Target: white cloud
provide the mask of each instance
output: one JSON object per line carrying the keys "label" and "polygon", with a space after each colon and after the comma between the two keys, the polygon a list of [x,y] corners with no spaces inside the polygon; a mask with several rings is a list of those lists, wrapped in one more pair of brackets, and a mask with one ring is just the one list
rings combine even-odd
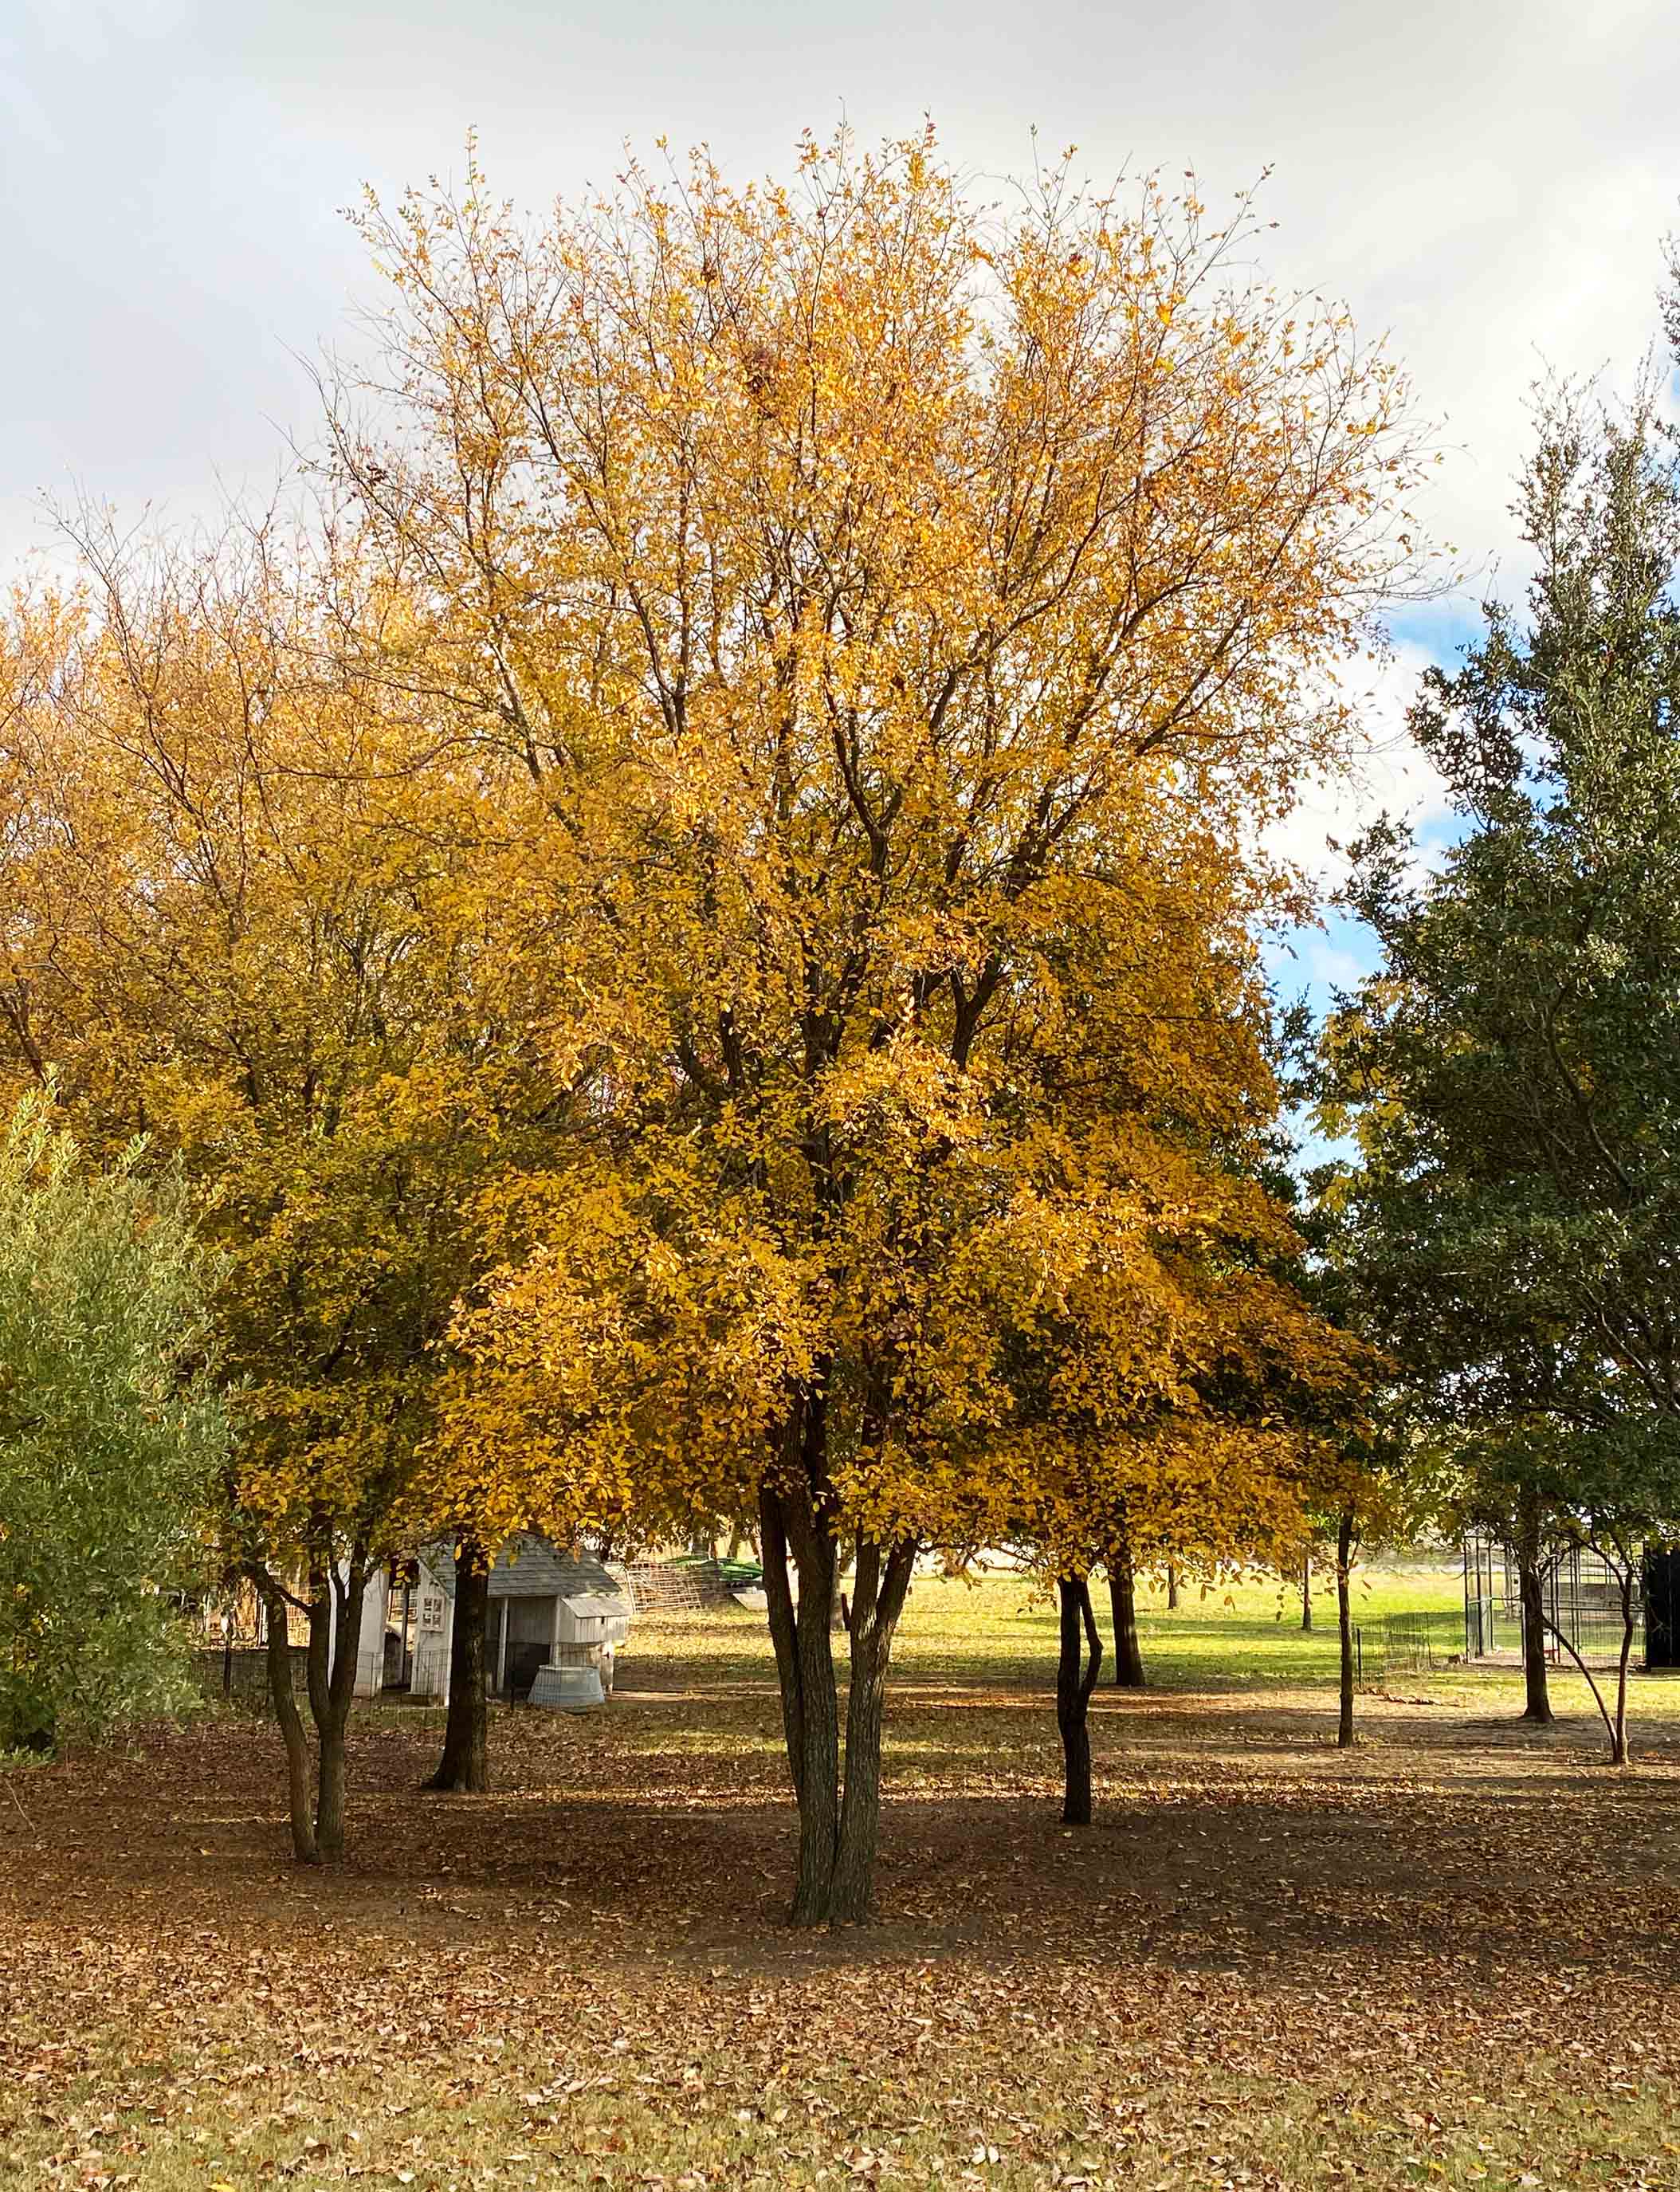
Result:
{"label": "white cloud", "polygon": [[624,0],[612,10],[554,7],[550,0],[249,0],[212,9],[185,0],[18,0],[0,15],[0,94],[14,124],[0,147],[9,292],[35,315],[30,336],[0,349],[0,553],[30,539],[29,491],[77,478],[125,504],[205,495],[213,476],[266,478],[282,431],[308,430],[312,397],[292,356],[341,329],[347,293],[372,286],[336,212],[368,177],[387,188],[458,165],[465,131],[476,123],[493,180],[528,204],[612,178],[624,140],[709,141],[732,169],[786,168],[800,128],[829,128],[844,112],[863,135],[915,128],[929,111],[981,191],[1031,166],[1034,123],[1046,148],[1077,142],[1081,170],[1195,167],[1211,203],[1272,164],[1262,259],[1280,281],[1346,297],[1367,335],[1389,332],[1445,445],[1421,514],[1475,567],[1521,575],[1507,500],[1526,438],[1523,394],[1545,361],[1569,372],[1630,368],[1654,332],[1660,234],[1680,220],[1680,50],[1671,0],[1415,0],[1402,20],[1363,0],[1186,0],[1169,12],[1140,0],[1052,0],[1025,11],[1013,0],[864,0],[822,14],[769,0]]}
{"label": "white cloud", "polygon": [[1449,813],[1443,781],[1407,734],[1405,716],[1432,653],[1419,643],[1398,646],[1387,659],[1364,658],[1343,680],[1361,728],[1359,747],[1347,773],[1332,779],[1319,779],[1305,786],[1291,814],[1267,834],[1267,847],[1275,856],[1296,865],[1328,889],[1346,874],[1345,847],[1363,828],[1383,813],[1407,819],[1420,834],[1440,825]]}

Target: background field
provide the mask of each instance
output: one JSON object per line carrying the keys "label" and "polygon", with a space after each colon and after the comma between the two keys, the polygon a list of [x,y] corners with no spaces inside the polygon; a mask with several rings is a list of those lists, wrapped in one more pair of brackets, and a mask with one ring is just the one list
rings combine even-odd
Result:
{"label": "background field", "polygon": [[[1613,1775],[1579,1679],[1559,1678],[1558,1728],[1522,1727],[1518,1676],[1457,1669],[1385,1678],[1361,1698],[1358,1749],[1332,1746],[1335,1635],[1327,1598],[1313,1635],[1273,1584],[1143,1613],[1152,1690],[1097,1697],[1098,1824],[1077,1835],[1057,1823],[1052,1614],[1017,1577],[917,1582],[895,1670],[878,1927],[837,1940],[782,1927],[792,1838],[772,1666],[759,1624],[742,1614],[639,1624],[612,1710],[581,1719],[497,1711],[489,1799],[421,1796],[441,1716],[396,1705],[357,1714],[351,1860],[331,1874],[288,1863],[272,1730],[235,1714],[0,1780],[0,2176],[7,2184],[219,2189],[259,2184],[727,2186],[870,2183],[1091,2186],[1680,2184],[1674,2002],[1680,1681],[1635,1683],[1635,1770]],[[1373,1576],[1357,1617],[1369,1634],[1389,1612],[1457,1606],[1459,1578],[1449,1568]]]}

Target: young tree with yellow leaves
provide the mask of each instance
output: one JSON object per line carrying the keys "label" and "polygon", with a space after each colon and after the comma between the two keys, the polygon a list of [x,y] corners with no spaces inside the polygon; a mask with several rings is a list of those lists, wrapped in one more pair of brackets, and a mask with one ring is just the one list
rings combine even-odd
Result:
{"label": "young tree with yellow leaves", "polygon": [[[433,580],[438,643],[482,676],[482,735],[560,777],[578,739],[611,754],[609,827],[569,841],[595,880],[570,899],[555,945],[577,956],[581,1023],[611,1100],[601,1107],[601,1162],[555,1191],[553,1229],[474,1311],[464,1333],[482,1441],[561,1441],[590,1479],[590,1497],[641,1511],[759,1514],[801,1841],[793,1915],[802,1924],[864,1916],[869,1906],[887,1658],[917,1547],[985,1504],[991,1429],[1007,1419],[988,1300],[1004,1260],[1050,1263],[1080,1229],[1124,1259],[1136,1220],[1121,1188],[1124,1151],[1088,1192],[1066,1167],[1054,1084],[1022,1062],[1051,1056],[1079,1006],[1057,962],[1101,938],[1106,968],[1151,968],[1131,1016],[1124,988],[1112,1001],[1132,1054],[1218,1082],[1218,1046],[1187,1045],[1169,1002],[1169,915],[1187,895],[1233,939],[1273,900],[1278,884],[1253,852],[1302,770],[1333,761],[1347,729],[1326,673],[1356,642],[1409,558],[1392,544],[1415,463],[1394,369],[1335,313],[1277,296],[1238,267],[1248,208],[1222,222],[1149,183],[1128,199],[1089,197],[1060,173],[1000,213],[966,199],[930,136],[868,153],[806,143],[790,185],[732,190],[704,157],[662,185],[634,167],[614,197],[527,230],[485,195],[416,196],[365,224],[393,284],[387,368],[363,416],[341,392],[335,461],[366,508]],[[858,1542],[845,1773],[828,1613],[838,1544]],[[1165,1389],[1177,1373],[1147,1318],[1111,1369]]]}

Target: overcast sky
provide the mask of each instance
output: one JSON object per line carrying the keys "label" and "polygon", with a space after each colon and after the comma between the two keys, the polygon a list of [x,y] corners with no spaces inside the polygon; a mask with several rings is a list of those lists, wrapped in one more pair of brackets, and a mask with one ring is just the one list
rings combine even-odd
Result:
{"label": "overcast sky", "polygon": [[[1402,621],[1400,662],[1373,703],[1374,731],[1391,731],[1415,668],[1461,641],[1489,566],[1520,574],[1506,505],[1524,440],[1523,394],[1541,367],[1626,374],[1655,334],[1661,237],[1680,223],[1680,8],[1671,0],[1425,0],[1389,9],[1364,0],[1123,0],[1106,7],[1020,0],[852,1],[821,11],[777,0],[0,0],[0,128],[9,337],[0,348],[0,552],[12,563],[43,537],[35,498],[74,489],[190,517],[217,480],[262,490],[273,478],[286,434],[310,431],[311,391],[297,356],[355,340],[350,307],[374,291],[339,210],[370,180],[388,194],[433,172],[459,172],[464,134],[476,126],[493,183],[528,206],[612,179],[624,144],[708,142],[732,172],[785,168],[800,128],[826,132],[843,114],[867,136],[914,129],[925,113],[978,185],[1031,168],[1032,133],[1101,180],[1125,167],[1195,168],[1210,199],[1269,168],[1267,271],[1346,299],[1364,333],[1390,333],[1445,451],[1425,517],[1479,575],[1464,592]],[[1427,787],[1400,756],[1375,757],[1368,797],[1429,803]],[[1347,816],[1341,796],[1305,816],[1296,840],[1308,851]],[[1301,963],[1324,972],[1358,941],[1332,935]]]}

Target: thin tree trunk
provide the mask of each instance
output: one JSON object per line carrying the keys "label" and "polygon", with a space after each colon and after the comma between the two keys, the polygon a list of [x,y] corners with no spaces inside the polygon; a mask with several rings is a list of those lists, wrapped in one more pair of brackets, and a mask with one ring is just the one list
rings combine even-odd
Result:
{"label": "thin tree trunk", "polygon": [[1176,1610],[1178,1604],[1178,1583],[1176,1567],[1170,1561],[1166,1568],[1166,1607],[1169,1612]]}
{"label": "thin tree trunk", "polygon": [[1631,1560],[1625,1564],[1621,1578],[1622,1635],[1619,1661],[1615,1715],[1612,1739],[1613,1764],[1624,1767],[1630,1763],[1627,1732],[1627,1702],[1628,1670],[1632,1646],[1635,1617],[1633,1601],[1635,1569]]}
{"label": "thin tree trunk", "polygon": [[1311,1632],[1313,1626],[1313,1618],[1312,1593],[1312,1561],[1310,1553],[1303,1557],[1301,1584],[1301,1627],[1303,1632]]}
{"label": "thin tree trunk", "polygon": [[485,1549],[475,1538],[464,1537],[455,1557],[448,1699],[444,1740],[440,1764],[424,1786],[433,1790],[478,1794],[487,1792],[487,1714],[486,1668],[489,1564]]}
{"label": "thin tree trunk", "polygon": [[794,1610],[789,1580],[787,1534],[777,1495],[766,1485],[760,1487],[760,1504],[762,1561],[768,1622],[777,1670],[785,1742],[796,1800],[801,1798],[804,1762],[804,1719]]}
{"label": "thin tree trunk", "polygon": [[1355,1515],[1351,1504],[1343,1509],[1339,1523],[1336,1553],[1336,1593],[1341,1655],[1338,1747],[1350,1748],[1354,1741],[1354,1664],[1350,1582]]}
{"label": "thin tree trunk", "polygon": [[879,1545],[865,1539],[857,1549],[851,1624],[851,1680],[848,1703],[844,1790],[829,1910],[830,1923],[836,1927],[865,1922],[871,1914],[880,1807],[882,1732],[886,1684],[891,1646],[914,1568],[915,1546],[912,1540],[893,1545],[883,1567]]}
{"label": "thin tree trunk", "polygon": [[338,1618],[323,1717],[318,1721],[318,1790],[316,1822],[316,1847],[323,1860],[341,1859],[345,1845],[347,1769],[347,1727],[353,1698],[362,1610],[367,1578],[366,1550],[359,1546],[352,1549],[346,1577],[340,1578],[335,1565],[328,1573]]}
{"label": "thin tree trunk", "polygon": [[[1100,1672],[1103,1648],[1091,1605],[1087,1577],[1058,1578],[1059,1647],[1057,1676],[1057,1716],[1064,1756],[1064,1824],[1089,1825],[1092,1816],[1092,1780],[1087,1706]],[[1083,1646],[1089,1644],[1089,1662],[1082,1670]]]}
{"label": "thin tree trunk", "polygon": [[1130,1554],[1123,1547],[1109,1561],[1109,1586],[1115,1645],[1114,1686],[1140,1689],[1147,1685],[1136,1621],[1135,1576]]}
{"label": "thin tree trunk", "polygon": [[[1619,1697],[1617,1715],[1613,1716],[1597,1681],[1575,1644],[1548,1615],[1545,1624],[1575,1664],[1592,1693],[1610,1742],[1612,1765],[1620,1766],[1627,1764],[1627,1754],[1625,1715],[1625,1697]],[[1631,1647],[1631,1632],[1624,1632],[1624,1654]],[[1622,1678],[1625,1682],[1626,1655],[1622,1661]]]}
{"label": "thin tree trunk", "polygon": [[293,1681],[288,1604],[284,1591],[267,1570],[253,1565],[247,1572],[265,1607],[267,1629],[265,1664],[270,1694],[282,1735],[287,1764],[289,1818],[294,1854],[299,1862],[313,1864],[320,1861],[310,1796],[309,1744]]}
{"label": "thin tree trunk", "polygon": [[318,1734],[328,1715],[333,1622],[331,1561],[312,1553],[309,1565],[309,1624],[305,1660],[306,1689],[311,1719]]}
{"label": "thin tree trunk", "polygon": [[1538,1521],[1531,1515],[1524,1516],[1524,1525],[1517,1548],[1525,1694],[1524,1720],[1550,1725],[1555,1718],[1550,1701],[1546,1642],[1548,1624],[1544,1605],[1544,1578],[1540,1568]]}

